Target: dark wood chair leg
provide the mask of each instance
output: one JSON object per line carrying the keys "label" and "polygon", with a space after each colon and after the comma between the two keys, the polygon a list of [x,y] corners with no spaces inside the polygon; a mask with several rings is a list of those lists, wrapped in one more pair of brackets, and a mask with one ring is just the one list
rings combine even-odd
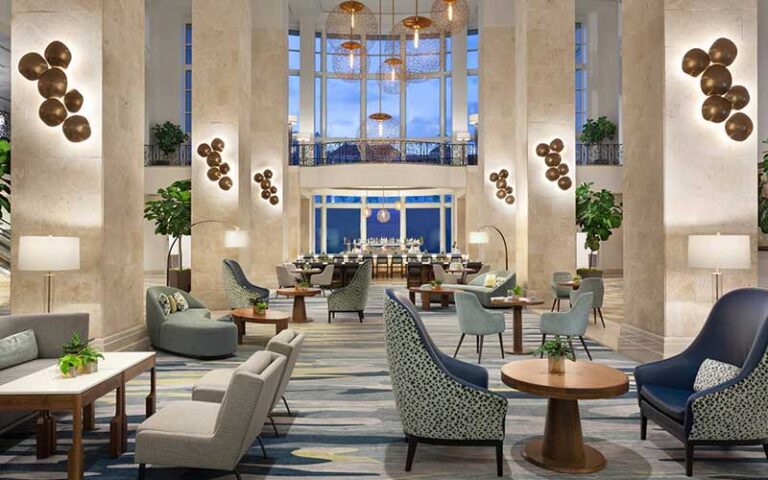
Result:
{"label": "dark wood chair leg", "polygon": [[259,435],[257,438],[259,442],[262,452],[264,458],[267,458],[267,453],[264,445]]}
{"label": "dark wood chair leg", "polygon": [[237,466],[233,469],[233,474],[235,475],[236,479],[237,480],[242,480],[241,474],[239,472]]}
{"label": "dark wood chair leg", "polygon": [[602,308],[598,308],[597,311],[599,314],[602,325],[605,329],[606,326],[601,309]]}
{"label": "dark wood chair leg", "polygon": [[328,322],[330,325],[331,321],[332,314],[329,310],[328,315]]}
{"label": "dark wood chair leg", "polygon": [[582,335],[579,338],[585,350],[590,361],[592,361],[592,357],[590,352],[589,351]]}
{"label": "dark wood chair leg", "polygon": [[479,343],[478,360],[478,364],[481,363],[482,353],[484,341],[484,335],[483,335],[479,337]]}
{"label": "dark wood chair leg", "polygon": [[499,338],[499,342],[500,344],[501,356],[503,360],[504,358],[504,353],[503,338],[502,333],[500,333],[498,334]]}
{"label": "dark wood chair leg", "polygon": [[293,416],[289,407],[285,396],[282,396],[282,400],[289,416]]}
{"label": "dark wood chair leg", "polygon": [[363,323],[364,317],[364,313],[363,311],[359,311],[358,314],[360,323]]}
{"label": "dark wood chair leg", "polygon": [[557,298],[557,311],[560,312],[561,308],[561,299],[559,298]]}
{"label": "dark wood chair leg", "polygon": [[412,467],[417,445],[417,441],[414,437],[408,436],[408,448],[406,462],[405,471],[410,472]]}
{"label": "dark wood chair leg", "polygon": [[593,308],[594,323],[596,324],[597,322],[597,309],[595,308]]}
{"label": "dark wood chair leg", "polygon": [[767,459],[768,459],[768,444],[763,444],[763,448]]}
{"label": "dark wood chair leg", "polygon": [[465,338],[465,334],[462,333],[457,347],[453,357],[456,358],[457,355],[464,339]]}
{"label": "dark wood chair leg", "polygon": [[[542,339],[541,344],[542,348],[543,346],[546,341],[546,334],[542,334]],[[543,358],[543,351],[540,355],[540,358]]]}
{"label": "dark wood chair leg", "polygon": [[573,354],[575,358],[575,349],[572,342],[572,337],[568,336],[567,339],[569,347],[573,353]]}
{"label": "dark wood chair leg", "polygon": [[279,436],[279,433],[275,422],[272,416],[270,414],[269,419],[270,421],[274,431],[274,433],[276,437]]}
{"label": "dark wood chair leg", "polygon": [[476,353],[479,353],[480,346],[479,345],[479,336],[476,335]]}
{"label": "dark wood chair leg", "polygon": [[146,476],[146,465],[142,463],[142,464],[139,465],[138,476],[138,480],[145,480]]}
{"label": "dark wood chair leg", "polygon": [[557,299],[556,297],[553,301],[552,308],[551,307],[551,312],[554,312],[556,304],[557,304]]}
{"label": "dark wood chair leg", "polygon": [[648,421],[646,416],[642,414],[641,415],[641,440],[646,440],[647,436],[647,423]]}
{"label": "dark wood chair leg", "polygon": [[694,445],[690,442],[686,442],[685,446],[686,452],[686,476],[691,477],[693,472]]}
{"label": "dark wood chair leg", "polygon": [[496,449],[496,456],[497,476],[502,478],[503,474],[503,442],[498,442],[495,447]]}

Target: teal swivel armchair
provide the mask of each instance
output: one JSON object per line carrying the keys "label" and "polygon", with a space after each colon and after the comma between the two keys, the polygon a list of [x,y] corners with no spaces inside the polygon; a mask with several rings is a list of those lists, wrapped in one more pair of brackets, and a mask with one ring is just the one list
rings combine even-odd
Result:
{"label": "teal swivel armchair", "polygon": [[572,280],[572,276],[570,272],[559,271],[553,273],[551,285],[551,289],[553,297],[553,304],[551,310],[553,313],[556,307],[558,312],[560,311],[560,303],[562,299],[566,299],[570,301],[570,295],[572,291],[572,287],[562,286],[558,284]]}
{"label": "teal swivel armchair", "polygon": [[589,359],[593,360],[583,337],[586,332],[590,312],[593,302],[593,293],[587,292],[580,295],[569,311],[563,312],[558,312],[542,313],[540,321],[540,329],[542,336],[542,346],[546,340],[547,335],[563,336],[568,337],[568,341],[572,350],[574,351],[571,337],[578,337],[582,344]]}
{"label": "teal swivel armchair", "polygon": [[503,312],[485,310],[475,294],[465,292],[457,291],[454,295],[461,335],[454,357],[455,359],[466,335],[474,335],[476,338],[476,348],[478,355],[478,363],[481,363],[484,339],[485,335],[498,335],[500,346],[502,360],[504,356],[503,340],[502,335],[505,330],[506,324]]}

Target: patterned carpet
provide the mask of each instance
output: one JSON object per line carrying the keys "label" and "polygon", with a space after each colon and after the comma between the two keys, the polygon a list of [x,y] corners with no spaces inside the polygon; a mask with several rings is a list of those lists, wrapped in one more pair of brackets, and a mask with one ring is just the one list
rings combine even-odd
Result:
{"label": "patterned carpet", "polygon": [[[309,315],[318,320],[301,328],[309,334],[287,394],[294,416],[290,417],[280,411],[275,418],[282,434],[276,438],[268,426],[262,436],[270,457],[263,459],[257,443],[240,463],[244,478],[298,478],[335,479],[371,478],[496,479],[493,448],[483,447],[464,448],[419,445],[412,473],[403,470],[406,448],[390,388],[383,341],[381,312],[384,287],[373,286],[365,323],[360,324],[355,315],[338,315],[332,326],[326,323],[325,298],[308,300]],[[628,394],[613,400],[580,402],[585,440],[603,452],[608,460],[607,469],[588,478],[640,479],[649,478],[684,478],[682,445],[658,428],[650,428],[648,441],[640,442],[638,413],[633,383]],[[501,384],[498,367],[515,358],[501,359],[497,341],[487,339],[482,365],[490,370],[491,388],[510,398],[506,429],[504,477],[522,479],[570,477],[542,470],[523,460],[519,451],[527,440],[542,434],[546,400],[514,391]],[[32,423],[0,439],[0,479],[66,479],[66,453],[69,443],[70,424],[66,418],[59,422],[59,454],[41,462],[36,461]],[[158,407],[178,399],[189,399],[193,381],[211,368],[230,367],[260,348],[261,335],[271,333],[269,328],[249,325],[249,343],[242,348],[238,358],[224,361],[204,362],[162,354],[159,358],[158,379]],[[86,477],[109,480],[136,478],[137,468],[133,463],[133,435],[128,453],[115,460],[108,457],[108,422],[114,410],[114,394],[97,403],[98,431],[85,433]],[[727,479],[768,478],[768,465],[761,448],[748,447],[725,450],[701,450],[694,468],[698,478]],[[424,320],[435,341],[445,352],[453,353],[458,337],[453,307],[424,313]],[[144,375],[128,385],[130,432],[143,420],[143,403],[149,383]],[[235,479],[229,474],[181,469],[149,468],[148,479]],[[631,374],[635,363],[593,342],[588,343],[596,360]],[[525,315],[525,340],[531,347],[538,342],[537,315]],[[463,346],[459,358],[476,362],[471,340]],[[276,300],[271,308],[290,309],[290,300]],[[504,335],[507,348],[511,347],[512,335],[510,330]]]}

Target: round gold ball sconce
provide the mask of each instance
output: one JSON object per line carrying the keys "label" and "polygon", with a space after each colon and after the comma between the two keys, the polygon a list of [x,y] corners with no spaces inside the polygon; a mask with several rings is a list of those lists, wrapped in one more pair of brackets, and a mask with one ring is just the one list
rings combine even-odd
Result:
{"label": "round gold ball sconce", "polygon": [[279,204],[278,188],[272,184],[273,172],[269,169],[265,169],[264,171],[255,173],[253,179],[260,187],[262,189],[261,194],[261,198],[269,202],[272,206]]}
{"label": "round gold ball sconce", "polygon": [[503,200],[506,204],[510,205],[514,204],[515,200],[513,193],[513,187],[509,183],[509,173],[507,169],[502,169],[498,172],[492,172],[489,177],[489,181],[495,185],[496,191],[496,196],[499,200]]}
{"label": "round gold ball sconce", "polygon": [[750,93],[743,85],[733,85],[733,78],[728,68],[736,59],[738,50],[734,42],[726,38],[720,38],[714,41],[707,52],[699,48],[693,48],[684,55],[682,63],[683,72],[693,77],[701,75],[700,88],[707,97],[702,104],[702,116],[705,120],[715,123],[725,122],[725,131],[730,138],[736,141],[744,141],[750,136],[754,128],[751,119],[744,113],[735,111],[745,108],[750,103]]}
{"label": "round gold ball sconce", "polygon": [[536,152],[537,156],[542,157],[547,167],[549,167],[545,172],[545,178],[551,182],[557,182],[559,187],[563,190],[568,190],[572,185],[571,179],[567,176],[569,169],[568,165],[562,162],[562,157],[560,153],[564,150],[565,145],[561,138],[556,138],[548,143],[539,143],[536,147]]}
{"label": "round gold ball sconce", "polygon": [[18,64],[19,73],[28,80],[37,82],[38,93],[45,99],[38,109],[39,117],[47,126],[54,127],[61,125],[65,138],[74,143],[81,142],[89,138],[91,134],[90,124],[85,116],[69,114],[79,112],[84,102],[84,96],[76,89],[68,90],[68,80],[67,75],[64,71],[70,64],[72,60],[72,53],[65,44],[59,41],[53,41],[44,49],[44,56],[36,52],[30,52],[22,56]]}
{"label": "round gold ball sconce", "polygon": [[223,163],[221,153],[224,149],[224,143],[220,138],[215,138],[209,143],[203,143],[199,144],[196,151],[199,157],[204,158],[208,167],[207,174],[208,179],[213,182],[217,182],[220,189],[226,191],[231,189],[233,185],[232,179],[227,175],[230,171],[230,167],[227,163]]}

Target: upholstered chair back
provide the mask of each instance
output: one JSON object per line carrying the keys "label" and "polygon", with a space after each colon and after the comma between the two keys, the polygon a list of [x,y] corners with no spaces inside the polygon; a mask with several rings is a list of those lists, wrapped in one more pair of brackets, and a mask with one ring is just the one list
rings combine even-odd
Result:
{"label": "upholstered chair back", "polygon": [[320,274],[312,275],[311,278],[311,283],[315,285],[329,285],[332,283],[334,270],[334,264],[330,264],[325,266],[323,270]]}
{"label": "upholstered chair back", "polygon": [[586,333],[593,302],[593,295],[590,291],[579,296],[569,311],[552,313],[546,312],[541,316],[540,323],[540,329],[542,333],[556,335],[581,337]]}
{"label": "upholstered chair back", "polygon": [[604,296],[604,283],[602,278],[585,278],[581,280],[578,291],[578,295],[590,292],[593,294],[593,303],[592,308],[602,308]]}
{"label": "upholstered chair back", "polygon": [[462,334],[477,335],[495,334],[503,331],[504,319],[504,314],[501,312],[491,312],[484,309],[476,295],[468,292],[456,291],[454,296],[459,324],[459,329]]}
{"label": "upholstered chair back", "polygon": [[297,279],[293,276],[285,265],[276,265],[276,272],[279,286],[284,287],[289,287],[295,285]]}
{"label": "upholstered chair back", "polygon": [[264,351],[253,355],[236,369],[228,385],[219,410],[214,431],[214,436],[217,442],[221,442],[217,452],[230,451],[235,455],[234,464],[248,450],[262,430],[265,421],[273,405],[274,394],[280,383],[281,376],[286,364],[286,358],[280,354]]}
{"label": "upholstered chair back", "polygon": [[438,263],[433,263],[432,266],[435,280],[441,282],[446,283],[446,278],[447,276],[445,271],[442,265]]}
{"label": "upholstered chair back", "polygon": [[222,263],[222,277],[225,293],[231,308],[245,308],[253,305],[253,296],[245,290],[245,286],[250,283],[244,273],[239,263],[234,260],[226,259]]}
{"label": "upholstered chair back", "polygon": [[[489,272],[490,270],[490,264],[484,264],[478,269],[477,273],[471,274],[466,275],[466,282],[471,285],[475,285],[475,281],[481,276]],[[468,266],[469,269],[469,263]]]}
{"label": "upholstered chair back", "polygon": [[286,357],[286,364],[279,384],[274,396],[273,406],[278,403],[285,393],[293,372],[303,344],[305,336],[304,333],[295,331],[291,329],[286,329],[281,332],[270,340],[267,345],[266,350],[272,352],[280,354]]}
{"label": "upholstered chair back", "polygon": [[552,282],[551,287],[552,293],[555,298],[568,298],[571,291],[571,287],[563,286],[559,286],[559,284],[572,280],[572,276],[570,272],[559,271],[561,272],[554,272],[552,276]]}
{"label": "upholstered chair back", "polygon": [[158,297],[161,293],[170,296],[179,293],[186,299],[190,309],[200,308],[206,310],[206,306],[186,292],[177,288],[161,286],[156,286],[147,288],[146,299],[146,321],[149,335],[153,345],[158,340],[159,332],[159,328],[165,320],[165,316],[159,302]]}

